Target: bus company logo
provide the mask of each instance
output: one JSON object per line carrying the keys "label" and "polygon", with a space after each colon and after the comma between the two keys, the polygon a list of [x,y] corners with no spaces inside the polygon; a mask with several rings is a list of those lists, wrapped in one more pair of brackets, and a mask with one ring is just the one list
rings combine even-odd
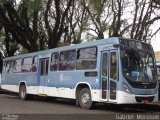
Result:
{"label": "bus company logo", "polygon": [[[144,85],[144,88],[147,89],[147,85]],[[146,91],[145,90],[145,92],[146,92]]]}
{"label": "bus company logo", "polygon": [[64,80],[63,75],[64,77],[63,72],[60,76],[60,81],[63,82]]}
{"label": "bus company logo", "polygon": [[72,80],[73,79],[69,76],[67,76],[62,73],[60,76],[60,82],[68,82]]}
{"label": "bus company logo", "polygon": [[145,96],[147,93],[147,91],[144,91]]}

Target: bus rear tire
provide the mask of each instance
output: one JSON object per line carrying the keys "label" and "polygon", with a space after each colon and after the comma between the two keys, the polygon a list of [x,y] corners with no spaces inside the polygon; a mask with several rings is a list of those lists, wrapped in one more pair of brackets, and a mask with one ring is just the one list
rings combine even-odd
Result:
{"label": "bus rear tire", "polygon": [[91,97],[91,93],[89,89],[87,88],[83,88],[80,92],[79,97],[79,101],[80,107],[86,109],[90,109],[92,106],[92,102],[93,104]]}
{"label": "bus rear tire", "polygon": [[20,87],[19,94],[21,100],[25,100],[29,99],[29,96],[26,92],[26,86],[25,85],[21,85]]}

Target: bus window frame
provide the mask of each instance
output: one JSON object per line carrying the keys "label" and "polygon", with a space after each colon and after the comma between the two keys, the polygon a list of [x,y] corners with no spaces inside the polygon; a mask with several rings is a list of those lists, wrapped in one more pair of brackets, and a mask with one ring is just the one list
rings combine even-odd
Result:
{"label": "bus window frame", "polygon": [[[76,70],[93,70],[97,68],[97,63],[98,51],[98,47],[96,46],[91,46],[87,47],[84,47],[77,49],[77,53],[76,64]],[[87,49],[88,48],[96,48],[96,63],[95,68],[83,69],[78,69],[78,63],[77,65],[78,61],[77,63],[79,55],[79,53],[78,55],[79,50],[83,49]]]}

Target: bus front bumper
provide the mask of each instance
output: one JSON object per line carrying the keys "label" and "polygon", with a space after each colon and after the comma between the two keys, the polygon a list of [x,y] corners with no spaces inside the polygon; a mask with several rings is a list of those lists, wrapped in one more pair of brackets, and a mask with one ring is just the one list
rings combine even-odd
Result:
{"label": "bus front bumper", "polygon": [[157,94],[149,95],[136,95],[127,93],[122,91],[118,91],[117,94],[117,104],[132,104],[141,103],[145,103],[158,102],[158,92]]}

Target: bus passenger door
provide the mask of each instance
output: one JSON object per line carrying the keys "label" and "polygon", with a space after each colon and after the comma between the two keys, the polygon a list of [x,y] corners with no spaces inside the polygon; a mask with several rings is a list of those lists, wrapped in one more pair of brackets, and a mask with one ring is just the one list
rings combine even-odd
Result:
{"label": "bus passenger door", "polygon": [[40,73],[39,88],[39,94],[46,94],[47,93],[46,89],[48,77],[48,70],[49,62],[49,58],[44,58],[40,59]]}
{"label": "bus passenger door", "polygon": [[101,69],[101,82],[102,80],[101,85],[101,97],[103,101],[108,101],[108,69],[109,63],[108,58],[109,60],[108,55],[109,57],[109,52],[107,51],[103,52],[102,51],[102,55],[101,59],[102,57],[101,61],[102,60],[101,64],[102,62]]}
{"label": "bus passenger door", "polygon": [[109,59],[110,57],[109,64],[110,62],[109,67],[109,101],[112,102],[116,102],[117,98],[117,94],[116,96],[117,93],[116,90],[117,92],[117,87],[118,73],[118,63],[117,58],[118,60],[117,54],[117,50],[111,50],[110,53],[110,55]]}
{"label": "bus passenger door", "polygon": [[109,50],[111,51],[106,51],[102,52],[102,57],[101,64],[102,62],[101,69],[101,97],[102,101],[115,102],[116,102],[116,89],[118,76],[117,72],[118,68],[117,65],[118,67],[117,56],[117,51],[115,50]]}

